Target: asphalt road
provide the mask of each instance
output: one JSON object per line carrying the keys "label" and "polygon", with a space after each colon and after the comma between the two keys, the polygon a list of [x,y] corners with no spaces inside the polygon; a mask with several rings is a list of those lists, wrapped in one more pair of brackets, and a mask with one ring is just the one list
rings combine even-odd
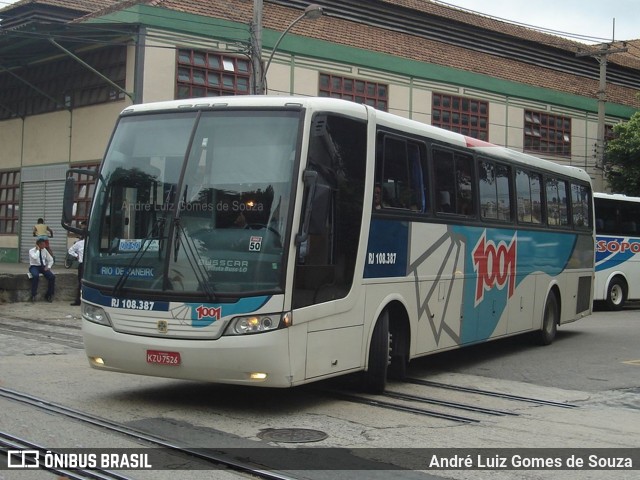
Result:
{"label": "asphalt road", "polygon": [[555,343],[545,347],[537,346],[525,336],[514,337],[420,359],[412,362],[409,374],[427,376],[434,372],[454,372],[506,380],[510,380],[557,388],[594,392],[625,389],[634,390],[640,394],[640,305],[635,304],[619,312],[611,312],[604,310],[595,311],[593,315],[559,328]]}
{"label": "asphalt road", "polygon": [[[411,377],[572,404],[574,408],[530,404],[393,382],[389,390],[424,396],[440,395],[449,400],[503,410],[509,414],[498,417],[461,413],[478,417],[479,422],[466,424],[405,412],[389,411],[370,405],[351,403],[318,392],[313,386],[294,389],[256,389],[100,372],[89,369],[80,341],[80,309],[61,302],[50,304],[0,304],[0,385],[172,439],[176,443],[200,447],[266,445],[260,435],[274,429],[309,429],[323,432],[327,438],[310,446],[339,448],[342,453],[365,450],[380,456],[398,453],[389,449],[443,449],[447,452],[479,448],[506,449],[575,448],[591,454],[592,449],[607,449],[614,456],[624,449],[637,449],[640,436],[640,351],[637,347],[640,308],[632,307],[620,312],[600,312],[560,329],[557,340],[551,346],[537,347],[525,335],[428,357],[412,362],[408,373]],[[614,480],[638,478],[638,470],[612,471],[603,470],[559,471],[517,470],[429,470],[426,466],[415,471],[314,471],[296,472],[295,478],[315,479],[432,478],[468,480],[521,479]],[[50,447],[115,447],[122,444],[119,439],[39,412],[3,399],[0,403],[0,429]],[[163,480],[178,478],[169,471],[138,472],[131,478]],[[269,442],[270,446],[300,447],[306,444]],[[0,469],[0,479],[27,478],[10,475]],[[426,450],[409,451],[413,461]],[[386,462],[397,462],[398,458],[382,458]]]}

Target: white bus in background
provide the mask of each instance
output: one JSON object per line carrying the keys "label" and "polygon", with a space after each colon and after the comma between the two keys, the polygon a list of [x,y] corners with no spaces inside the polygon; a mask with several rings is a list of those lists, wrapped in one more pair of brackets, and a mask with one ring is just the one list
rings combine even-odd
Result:
{"label": "white bus in background", "polygon": [[628,300],[640,300],[640,197],[630,197],[619,194],[594,193],[594,197],[596,224],[596,245],[595,284],[594,301],[603,301],[610,310],[620,310]]}
{"label": "white bus in background", "polygon": [[[591,314],[594,253],[593,208],[590,179],[581,169],[560,165],[343,100],[320,98],[235,96],[184,100],[132,106],[122,112],[102,163],[88,224],[82,293],[83,337],[90,366],[108,371],[266,387],[289,387],[359,371],[368,391],[383,391],[388,373],[401,378],[410,359],[525,332],[535,333],[543,345],[553,341],[558,326]],[[63,223],[71,224],[74,183],[70,170]]]}

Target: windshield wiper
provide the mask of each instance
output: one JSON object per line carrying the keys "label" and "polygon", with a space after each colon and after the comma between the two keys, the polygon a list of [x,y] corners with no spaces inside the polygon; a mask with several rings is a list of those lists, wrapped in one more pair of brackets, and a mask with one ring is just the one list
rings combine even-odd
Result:
{"label": "windshield wiper", "polygon": [[198,252],[191,237],[185,233],[179,217],[174,219],[174,223],[176,231],[174,243],[174,262],[176,262],[178,257],[179,249],[180,244],[184,242],[185,248],[185,256],[196,278],[210,303],[215,302],[216,296],[209,284],[208,275],[202,264],[202,258]]}

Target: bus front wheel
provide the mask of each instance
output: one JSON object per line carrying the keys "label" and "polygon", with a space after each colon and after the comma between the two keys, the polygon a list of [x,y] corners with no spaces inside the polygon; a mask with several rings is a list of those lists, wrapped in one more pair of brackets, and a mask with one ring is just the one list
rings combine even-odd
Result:
{"label": "bus front wheel", "polygon": [[546,302],[544,310],[542,328],[537,333],[537,339],[539,344],[544,345],[548,345],[552,343],[555,338],[557,331],[557,327],[559,319],[559,305],[557,297],[554,292],[550,292]]}
{"label": "bus front wheel", "polygon": [[388,369],[390,361],[390,344],[389,321],[389,315],[386,309],[378,319],[374,328],[371,340],[368,359],[368,367],[367,371],[363,372],[363,387],[366,392],[373,393],[382,393],[385,389]]}
{"label": "bus front wheel", "polygon": [[617,277],[612,279],[607,290],[606,303],[608,309],[614,311],[618,311],[622,309],[626,301],[626,285],[624,281],[620,278]]}

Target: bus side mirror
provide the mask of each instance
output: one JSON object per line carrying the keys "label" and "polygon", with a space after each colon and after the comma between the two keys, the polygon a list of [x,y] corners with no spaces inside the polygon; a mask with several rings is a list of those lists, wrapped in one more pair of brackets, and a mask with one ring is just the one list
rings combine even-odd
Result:
{"label": "bus side mirror", "polygon": [[307,248],[306,243],[310,234],[316,235],[320,235],[324,233],[326,229],[326,221],[331,199],[332,190],[330,186],[321,181],[321,176],[315,171],[306,169],[303,175],[303,179],[305,186],[305,200],[303,222],[301,232],[296,235],[296,245],[300,247],[299,255],[303,260],[306,255]]}
{"label": "bus side mirror", "polygon": [[325,233],[327,217],[331,200],[332,190],[329,185],[318,183],[315,189],[315,193],[312,204],[308,228],[308,234],[321,235]]}
{"label": "bus side mirror", "polygon": [[82,228],[76,227],[72,225],[76,205],[75,198],[76,183],[73,174],[76,173],[88,175],[102,178],[96,170],[78,169],[69,169],[67,172],[63,197],[63,203],[61,224],[64,229],[83,236],[87,234],[87,227]]}
{"label": "bus side mirror", "polygon": [[306,195],[305,200],[302,229],[296,236],[296,245],[299,246],[307,241],[309,233],[309,226],[311,218],[311,212],[319,175],[318,172],[306,169],[303,174],[303,183],[304,181]]}
{"label": "bus side mirror", "polygon": [[63,198],[62,221],[62,225],[65,229],[69,229],[66,227],[71,225],[73,218],[73,211],[75,191],[75,180],[71,175],[66,178]]}

